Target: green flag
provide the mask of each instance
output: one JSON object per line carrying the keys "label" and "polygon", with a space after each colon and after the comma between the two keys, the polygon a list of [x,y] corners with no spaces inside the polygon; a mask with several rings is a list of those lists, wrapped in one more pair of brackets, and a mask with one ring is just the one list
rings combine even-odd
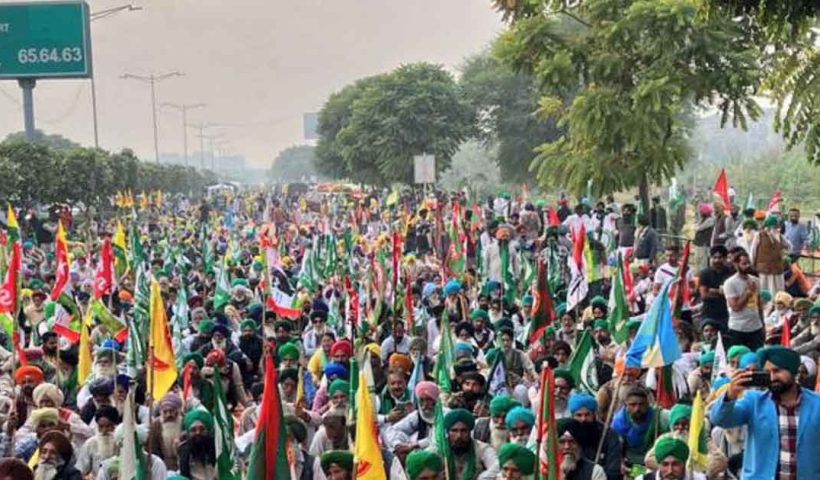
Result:
{"label": "green flag", "polygon": [[446,310],[442,314],[441,329],[440,334],[441,338],[434,368],[433,376],[441,391],[451,394],[451,381],[450,374],[454,361],[454,356],[453,343],[449,326],[449,319]]}
{"label": "green flag", "polygon": [[446,478],[456,479],[455,470],[455,460],[452,454],[446,431],[444,425],[444,416],[440,398],[436,402],[433,426],[434,430],[434,443],[437,451],[444,461],[447,472]]}
{"label": "green flag", "polygon": [[214,369],[214,375],[213,379],[214,389],[214,407],[211,413],[214,419],[214,429],[215,449],[217,468],[217,474],[218,480],[235,480],[236,477],[233,472],[233,449],[234,439],[233,418],[227,404],[223,389],[220,375],[218,369]]}
{"label": "green flag", "polygon": [[596,392],[599,388],[597,370],[595,363],[595,356],[593,340],[589,330],[585,330],[574,351],[568,362],[568,368],[572,374],[574,380],[579,389],[592,393]]}
{"label": "green flag", "polygon": [[132,385],[127,396],[123,410],[122,429],[123,427],[123,441],[120,453],[120,459],[119,480],[141,480],[149,477],[145,457],[145,453],[138,438],[138,434],[136,430],[136,423],[134,411],[134,396],[135,386]]}
{"label": "green flag", "polygon": [[623,344],[627,341],[628,332],[626,325],[630,317],[625,291],[623,276],[623,258],[619,255],[616,271],[612,281],[608,306],[608,314],[609,328],[616,343]]}

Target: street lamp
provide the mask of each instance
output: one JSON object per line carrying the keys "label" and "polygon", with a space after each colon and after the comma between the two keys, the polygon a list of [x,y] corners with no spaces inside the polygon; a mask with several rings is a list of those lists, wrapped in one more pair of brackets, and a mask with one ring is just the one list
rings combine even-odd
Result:
{"label": "street lamp", "polygon": [[166,102],[162,105],[181,111],[182,115],[183,135],[183,142],[185,166],[188,167],[188,155],[187,132],[187,114],[188,110],[205,107],[205,103],[189,104],[177,104]]}
{"label": "street lamp", "polygon": [[[142,10],[142,7],[131,4],[128,4],[90,13],[90,20],[93,21],[98,20],[124,11],[137,11]],[[93,73],[90,78],[91,82],[92,108],[93,114],[93,122],[94,144],[96,149],[99,149],[98,120],[96,93],[95,76]]]}
{"label": "street lamp", "polygon": [[159,163],[158,130],[156,107],[156,103],[155,84],[162,81],[170,78],[184,75],[183,73],[175,71],[157,75],[153,74],[146,76],[126,73],[120,76],[123,79],[128,79],[137,80],[145,83],[149,83],[151,87],[152,107],[154,145],[156,162]]}

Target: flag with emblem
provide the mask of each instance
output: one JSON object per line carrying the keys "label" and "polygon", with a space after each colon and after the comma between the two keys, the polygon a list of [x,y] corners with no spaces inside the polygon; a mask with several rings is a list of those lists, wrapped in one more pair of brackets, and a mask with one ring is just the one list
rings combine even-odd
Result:
{"label": "flag with emblem", "polygon": [[597,370],[595,362],[595,354],[592,336],[589,329],[584,331],[573,353],[568,362],[568,367],[578,388],[585,391],[593,393],[597,392],[599,386]]}
{"label": "flag with emblem", "polygon": [[375,420],[375,413],[363,370],[359,375],[358,389],[356,393],[357,418],[356,423],[356,438],[354,454],[354,461],[356,466],[355,479],[360,480],[386,480],[384,464],[378,440],[379,434]]}
{"label": "flag with emblem", "polygon": [[149,380],[148,389],[151,393],[153,398],[160,399],[165,395],[177,379],[177,372],[174,354],[169,331],[166,312],[160,291],[159,283],[153,278],[151,282],[149,316],[150,314],[149,349],[153,347],[153,354],[149,362],[149,371],[146,375]]}

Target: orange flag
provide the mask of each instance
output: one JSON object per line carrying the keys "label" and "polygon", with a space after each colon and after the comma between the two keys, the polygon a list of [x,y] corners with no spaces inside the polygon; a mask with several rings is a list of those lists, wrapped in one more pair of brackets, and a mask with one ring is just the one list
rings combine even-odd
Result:
{"label": "orange flag", "polygon": [[152,279],[150,291],[150,306],[149,310],[150,318],[149,350],[153,348],[153,354],[149,357],[148,387],[153,399],[158,400],[164,396],[173,385],[177,378],[177,372],[172,344],[168,326],[166,312],[160,292],[160,286],[156,279]]}

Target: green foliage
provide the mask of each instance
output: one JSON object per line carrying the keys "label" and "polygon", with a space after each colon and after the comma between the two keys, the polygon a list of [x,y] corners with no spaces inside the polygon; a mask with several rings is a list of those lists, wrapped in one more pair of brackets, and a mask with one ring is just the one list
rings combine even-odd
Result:
{"label": "green foliage", "polygon": [[271,174],[272,178],[284,181],[298,181],[308,177],[316,175],[314,166],[316,159],[315,151],[316,147],[308,145],[294,145],[280,152],[274,160],[272,167]]}
{"label": "green foliage", "polygon": [[[34,139],[33,143],[44,145],[55,150],[70,150],[80,148],[81,145],[58,134],[48,134],[36,128],[34,135]],[[3,141],[4,143],[25,142],[25,133],[21,131],[7,135],[7,136]]]}
{"label": "green foliage", "polygon": [[497,191],[501,182],[499,167],[495,164],[498,154],[477,141],[468,141],[463,144],[458,152],[453,156],[451,166],[440,175],[438,186],[448,190],[460,190],[465,188],[471,193],[471,199],[492,194]]}
{"label": "green foliage", "polygon": [[535,157],[534,149],[543,142],[555,140],[559,134],[554,121],[550,119],[543,121],[536,117],[539,95],[533,77],[524,73],[516,72],[488,52],[469,57],[463,66],[460,83],[465,99],[476,112],[478,127],[478,138],[484,142],[487,147],[493,147],[496,156],[495,161],[500,168],[501,178],[506,182],[519,183],[532,182],[532,176],[529,171],[529,165]]}
{"label": "green foliage", "polygon": [[[532,168],[542,185],[566,187],[576,193],[583,193],[591,178],[593,194],[612,193],[639,185],[645,193],[648,182],[661,182],[671,177],[689,158],[688,138],[692,108],[709,107],[720,110],[723,124],[731,118],[733,125],[745,127],[747,117],[756,118],[760,111],[751,96],[760,80],[755,48],[746,43],[738,25],[725,15],[699,15],[695,0],[589,0],[572,7],[561,6],[562,15],[515,15],[509,30],[501,37],[497,52],[517,70],[533,73],[547,97],[540,102],[542,116],[555,119],[566,134],[555,141],[542,144]],[[567,15],[576,25],[567,29]]]}
{"label": "green foliage", "polygon": [[469,136],[473,123],[472,111],[462,98],[458,87],[451,75],[439,66],[421,63],[402,66],[387,74],[363,79],[331,96],[319,115],[319,141],[316,166],[319,172],[334,177],[347,177],[358,182],[374,184],[388,184],[392,182],[413,183],[413,156],[424,153],[435,154],[438,172],[446,168],[461,142]]}
{"label": "green foliage", "polygon": [[86,206],[107,204],[109,198],[119,191],[130,190],[135,193],[160,189],[167,193],[200,193],[203,187],[216,181],[216,176],[210,171],[200,172],[191,167],[140,162],[130,149],[112,154],[104,150],[78,147],[67,149],[54,149],[47,146],[47,142],[30,144],[17,140],[0,142],[0,201],[7,201],[22,207],[58,202],[81,203]]}

